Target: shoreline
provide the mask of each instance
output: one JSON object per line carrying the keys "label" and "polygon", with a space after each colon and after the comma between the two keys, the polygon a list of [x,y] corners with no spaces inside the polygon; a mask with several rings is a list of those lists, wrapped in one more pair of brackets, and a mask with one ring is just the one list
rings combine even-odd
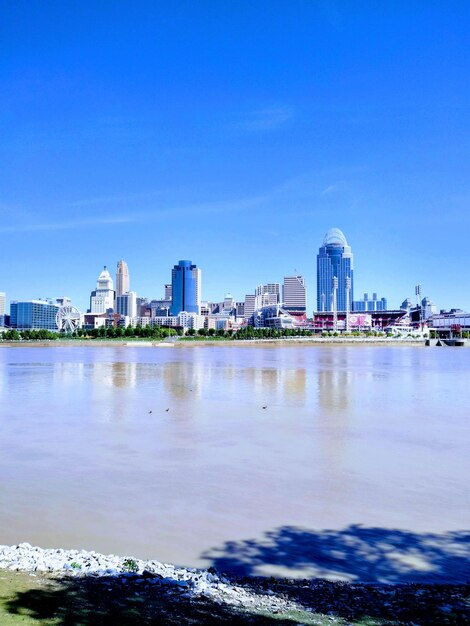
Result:
{"label": "shoreline", "polygon": [[112,347],[131,347],[178,348],[190,346],[215,346],[219,345],[228,346],[244,346],[267,345],[277,346],[296,345],[343,345],[347,346],[360,345],[375,345],[420,346],[425,346],[425,339],[407,338],[361,337],[291,337],[286,338],[240,339],[184,339],[169,341],[163,341],[143,339],[126,340],[120,339],[107,339],[33,340],[0,341],[0,348],[5,347],[68,347],[76,346],[81,347],[85,346]]}
{"label": "shoreline", "polygon": [[[281,620],[282,624],[345,626],[353,623],[358,626],[384,625],[417,626],[465,625],[470,617],[468,603],[469,585],[464,583],[380,583],[332,581],[318,578],[294,580],[284,578],[238,577],[217,572],[213,568],[203,569],[178,567],[153,560],[149,561],[82,550],[44,549],[23,543],[10,546],[0,544],[0,619],[4,612],[8,619],[15,615],[24,616],[23,607],[28,607],[28,593],[34,595],[36,606],[41,610],[55,602],[54,616],[61,612],[81,618],[83,610],[89,611],[90,597],[99,607],[101,616],[110,620],[100,623],[113,624],[115,602],[125,610],[139,611],[138,621],[123,621],[122,624],[139,624],[153,626],[157,624],[209,624],[213,623],[266,624],[266,620]],[[150,612],[144,611],[141,601],[152,608]],[[166,615],[171,615],[171,621],[160,621]],[[71,596],[75,599],[72,607],[69,603]],[[26,621],[26,625],[38,623]],[[5,589],[9,595],[5,600]]]}

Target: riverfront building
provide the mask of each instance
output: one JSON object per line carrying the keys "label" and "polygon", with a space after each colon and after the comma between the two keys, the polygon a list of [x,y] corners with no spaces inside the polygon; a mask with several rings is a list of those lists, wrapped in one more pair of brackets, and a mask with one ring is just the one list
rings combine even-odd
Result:
{"label": "riverfront building", "polygon": [[90,306],[89,313],[96,314],[100,314],[108,312],[109,310],[113,310],[114,304],[114,296],[113,281],[105,265],[103,270],[98,277],[96,289],[90,293]]}
{"label": "riverfront building", "polygon": [[302,276],[297,275],[295,276],[288,276],[284,278],[282,293],[283,295],[282,300],[284,309],[290,312],[305,313],[306,311],[306,289],[304,279]]}
{"label": "riverfront building", "polygon": [[337,228],[332,228],[326,234],[317,256],[317,311],[322,312],[334,310],[334,298],[336,294],[336,311],[342,311],[350,310],[353,299],[354,284],[353,279],[353,254],[342,231]]}
{"label": "riverfront building", "polygon": [[127,264],[124,260],[120,260],[117,265],[116,278],[116,298],[124,294],[129,293],[130,287],[129,271]]}
{"label": "riverfront building", "polygon": [[59,305],[43,300],[33,300],[29,301],[12,301],[10,304],[10,327],[17,329],[34,329],[36,330],[45,329],[53,331],[57,331],[56,315],[59,310]]}
{"label": "riverfront building", "polygon": [[184,311],[190,313],[195,313],[199,315],[201,303],[201,270],[189,260],[180,260],[177,266],[176,264],[172,271],[172,292],[171,315],[175,316]]}

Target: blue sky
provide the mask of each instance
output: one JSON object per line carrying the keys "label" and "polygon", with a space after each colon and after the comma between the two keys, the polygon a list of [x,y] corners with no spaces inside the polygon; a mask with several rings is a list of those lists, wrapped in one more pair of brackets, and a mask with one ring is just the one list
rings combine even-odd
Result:
{"label": "blue sky", "polygon": [[104,263],[113,271],[119,258],[128,260],[132,288],[145,297],[161,297],[173,264],[186,257],[203,269],[203,298],[218,300],[228,291],[240,300],[260,283],[278,281],[295,270],[306,277],[310,310],[314,307],[316,255],[325,232],[334,225],[343,230],[355,254],[355,295],[375,291],[394,307],[413,292],[417,281],[440,309],[457,306],[470,310],[469,268],[470,198],[470,47],[468,43],[470,4],[466,2],[287,1],[187,2],[35,2],[18,0],[0,3],[0,289],[11,299],[68,295],[83,309]]}

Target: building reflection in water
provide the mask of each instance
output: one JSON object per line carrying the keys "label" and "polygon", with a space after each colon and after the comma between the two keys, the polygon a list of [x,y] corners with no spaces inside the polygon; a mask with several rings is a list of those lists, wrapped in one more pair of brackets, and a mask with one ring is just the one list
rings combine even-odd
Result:
{"label": "building reflection in water", "polygon": [[321,408],[332,416],[340,418],[345,415],[352,399],[353,394],[352,375],[349,369],[348,356],[348,350],[331,349],[324,352],[320,361],[320,366],[318,370],[318,401]]}
{"label": "building reflection in water", "polygon": [[318,438],[318,465],[324,469],[322,480],[318,482],[318,492],[311,494],[323,501],[323,512],[326,516],[334,515],[338,501],[347,500],[353,496],[353,483],[349,479],[347,468],[350,464],[350,431],[353,418],[354,390],[353,375],[350,370],[349,353],[348,349],[341,349],[329,348],[322,353],[317,370],[318,411],[316,429],[316,434]]}
{"label": "building reflection in water", "polygon": [[176,400],[188,400],[202,397],[201,396],[203,384],[210,384],[211,374],[209,368],[204,368],[202,362],[196,361],[193,363],[181,361],[164,363],[162,375],[164,388],[169,396]]}

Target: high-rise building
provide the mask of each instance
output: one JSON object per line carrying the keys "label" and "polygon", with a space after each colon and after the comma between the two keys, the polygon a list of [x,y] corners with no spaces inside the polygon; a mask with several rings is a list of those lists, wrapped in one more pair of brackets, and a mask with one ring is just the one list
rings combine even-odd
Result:
{"label": "high-rise building", "polygon": [[364,293],[364,298],[353,302],[353,308],[354,312],[371,311],[383,311],[387,310],[387,299],[383,297],[379,300],[376,292],[372,294],[372,299],[370,299],[368,293]]}
{"label": "high-rise building", "polygon": [[6,299],[6,295],[4,292],[0,292],[0,327],[4,327],[5,323],[5,315]]}
{"label": "high-rise building", "polygon": [[53,331],[57,331],[56,315],[60,307],[59,305],[45,300],[33,300],[29,301],[12,301],[10,304],[10,327],[18,329],[45,329]]}
{"label": "high-rise building", "polygon": [[137,316],[137,296],[136,292],[129,292],[123,294],[116,297],[116,313],[133,318]]}
{"label": "high-rise building", "polygon": [[333,311],[336,300],[336,310],[341,311],[351,310],[353,299],[353,255],[345,237],[341,230],[337,228],[332,228],[326,234],[317,256],[317,311]]}
{"label": "high-rise building", "polygon": [[270,298],[270,300],[269,304],[273,304],[281,302],[280,301],[280,284],[278,283],[269,283],[265,285],[263,285],[263,294],[269,294],[272,296],[276,296],[276,298]]}
{"label": "high-rise building", "polygon": [[256,309],[258,308],[257,305],[258,296],[254,294],[246,294],[245,298],[244,307],[244,317],[247,321],[252,317]]}
{"label": "high-rise building", "polygon": [[122,259],[117,263],[116,278],[116,298],[126,293],[129,293],[130,287],[130,283],[128,266],[126,262]]}
{"label": "high-rise building", "polygon": [[297,275],[295,276],[288,276],[284,277],[283,287],[282,291],[283,297],[282,296],[283,308],[289,311],[302,313],[306,312],[306,288],[303,276]]}
{"label": "high-rise building", "polygon": [[172,271],[172,294],[171,315],[177,315],[182,311],[199,314],[201,302],[201,270],[189,260],[180,260],[177,266],[176,264]]}
{"label": "high-rise building", "polygon": [[171,303],[172,297],[172,285],[170,284],[165,284],[164,287],[164,300],[170,301]]}
{"label": "high-rise building", "polygon": [[113,281],[105,265],[103,270],[99,276],[97,282],[96,290],[92,291],[90,297],[90,308],[89,313],[99,314],[104,313],[110,310],[113,310],[114,304],[114,296]]}

